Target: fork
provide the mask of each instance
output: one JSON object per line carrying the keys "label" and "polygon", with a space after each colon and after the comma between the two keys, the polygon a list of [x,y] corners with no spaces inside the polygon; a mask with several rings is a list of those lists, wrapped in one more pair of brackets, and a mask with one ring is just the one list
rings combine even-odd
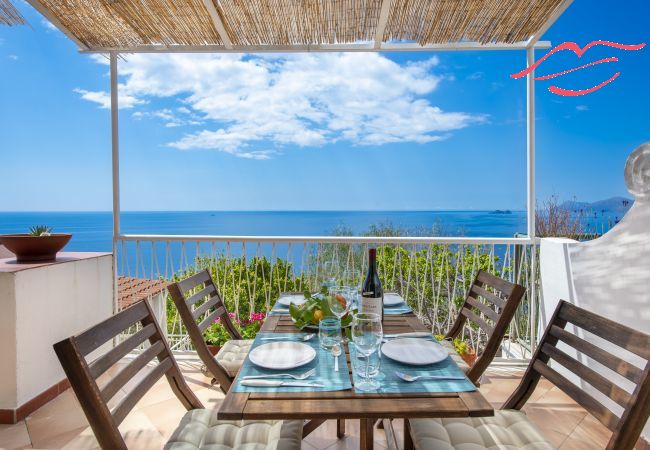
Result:
{"label": "fork", "polygon": [[395,371],[395,375],[399,378],[407,382],[414,382],[421,379],[426,380],[464,380],[467,378],[464,376],[461,377],[451,376],[423,375],[416,376],[403,373],[404,372]]}
{"label": "fork", "polygon": [[296,375],[287,373],[285,374],[278,374],[256,375],[251,375],[243,377],[242,380],[258,379],[275,378],[291,378],[297,380],[304,380],[308,378],[315,373],[315,368],[301,374]]}

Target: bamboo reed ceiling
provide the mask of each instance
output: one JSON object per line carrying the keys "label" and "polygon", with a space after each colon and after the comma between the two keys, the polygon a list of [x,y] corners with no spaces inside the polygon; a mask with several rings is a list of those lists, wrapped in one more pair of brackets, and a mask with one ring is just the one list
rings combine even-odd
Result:
{"label": "bamboo reed ceiling", "polygon": [[[563,0],[40,0],[29,2],[40,5],[42,11],[88,48],[128,48],[153,45],[173,46],[178,45],[194,46],[231,44],[238,47],[255,46],[285,46],[319,44],[344,44],[374,41],[378,32],[383,1],[389,2],[382,42],[415,42],[421,45],[474,41],[482,43],[512,43],[526,40],[540,30]],[[1,6],[8,0],[0,0]],[[0,23],[3,14],[0,7]]]}
{"label": "bamboo reed ceiling", "polygon": [[0,0],[0,25],[21,25],[26,23],[24,19],[17,9],[13,5],[9,0]]}

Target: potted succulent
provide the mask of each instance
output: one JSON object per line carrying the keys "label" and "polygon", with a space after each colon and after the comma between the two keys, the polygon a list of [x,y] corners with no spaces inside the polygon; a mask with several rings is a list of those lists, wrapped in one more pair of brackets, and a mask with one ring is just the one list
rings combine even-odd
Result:
{"label": "potted succulent", "polygon": [[16,255],[16,259],[18,263],[24,263],[54,261],[57,253],[67,244],[72,235],[61,233],[52,233],[52,229],[43,225],[30,227],[30,232],[22,234],[12,234],[0,235],[0,244],[4,245],[7,249]]}
{"label": "potted succulent", "polygon": [[[221,348],[232,337],[220,322],[220,318],[217,318],[213,324],[204,331],[204,338],[209,349],[212,354],[216,355]],[[228,313],[235,326],[239,331],[243,339],[254,339],[259,331],[266,316],[264,313],[252,313],[249,319],[239,320],[234,313]]]}

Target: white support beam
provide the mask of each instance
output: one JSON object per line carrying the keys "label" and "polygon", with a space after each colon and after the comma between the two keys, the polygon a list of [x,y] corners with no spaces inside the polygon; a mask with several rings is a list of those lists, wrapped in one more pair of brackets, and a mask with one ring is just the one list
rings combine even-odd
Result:
{"label": "white support beam", "polygon": [[392,0],[383,0],[382,3],[380,13],[376,30],[374,46],[375,49],[380,49],[382,45],[385,29],[388,21]]}
{"label": "white support beam", "polygon": [[26,0],[30,5],[40,13],[51,23],[56,27],[70,39],[78,45],[81,51],[85,51],[89,49],[87,45],[82,42],[73,34],[57,19],[53,16],[48,8],[44,7],[42,3],[38,0]]}
{"label": "white support beam", "polygon": [[223,22],[212,0],[202,0],[205,6],[212,19],[215,28],[223,43],[225,48],[230,50],[233,48],[233,44],[226,30]]}
{"label": "white support beam", "polygon": [[113,259],[114,281],[114,312],[118,312],[117,267],[118,269],[117,252],[118,237],[121,235],[120,220],[120,186],[119,163],[119,130],[118,123],[119,119],[118,108],[118,55],[114,52],[110,52],[110,89],[111,111],[112,174],[113,222]]}
{"label": "white support beam", "polygon": [[535,45],[543,35],[558,19],[571,4],[572,4],[573,0],[565,0],[559,4],[541,28],[537,30],[535,34],[530,37],[528,41],[528,46]]}
{"label": "white support beam", "polygon": [[[533,244],[536,244],[536,176],[535,155],[536,150],[535,133],[536,129],[535,78],[534,70],[527,75],[526,93],[527,91],[527,225],[528,237]],[[531,311],[530,325],[531,347],[531,351],[535,351],[537,329],[535,316],[537,308],[536,302],[538,293],[537,284],[537,249],[535,245],[531,245],[531,262],[529,298],[529,307]],[[535,62],[535,55],[534,48],[531,46],[526,53],[527,67],[532,66]]]}
{"label": "white support beam", "polygon": [[[536,206],[535,193],[535,114],[535,90],[534,69],[526,76],[527,112],[527,233],[530,239],[535,239],[535,210]],[[535,62],[535,56],[533,47],[526,50],[527,67],[532,66]]]}
{"label": "white support beam", "polygon": [[[482,44],[475,42],[468,42],[428,45],[422,46],[416,43],[383,43],[380,48],[375,48],[374,41],[370,43],[303,45],[259,45],[233,46],[229,49],[222,45],[205,45],[197,46],[177,45],[173,46],[153,45],[126,47],[95,47],[81,52],[84,53],[109,53],[113,52],[122,53],[246,53],[250,54],[263,53],[294,53],[317,52],[408,52],[431,51],[463,51],[526,50],[528,46],[527,42],[521,42],[510,44]],[[546,49],[551,47],[551,43],[547,41],[540,41],[533,46],[537,49]]]}

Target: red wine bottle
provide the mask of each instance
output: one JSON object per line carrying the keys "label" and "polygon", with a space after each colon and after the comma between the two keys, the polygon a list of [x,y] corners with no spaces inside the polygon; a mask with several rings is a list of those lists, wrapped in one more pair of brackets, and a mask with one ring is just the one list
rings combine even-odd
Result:
{"label": "red wine bottle", "polygon": [[376,263],[376,249],[369,249],[369,264],[367,276],[362,286],[361,303],[361,313],[373,313],[378,314],[383,322],[384,317],[383,298],[383,289],[377,272]]}

